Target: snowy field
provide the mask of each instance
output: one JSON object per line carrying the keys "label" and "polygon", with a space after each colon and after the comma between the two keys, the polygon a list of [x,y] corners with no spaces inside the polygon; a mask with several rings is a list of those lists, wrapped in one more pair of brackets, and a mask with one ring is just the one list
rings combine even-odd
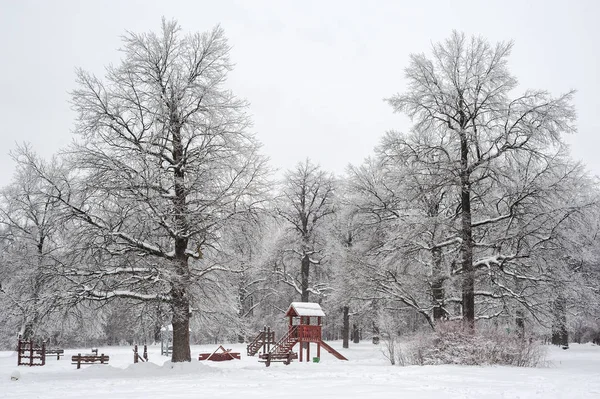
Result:
{"label": "snowy field", "polygon": [[[0,398],[87,398],[133,399],[148,398],[291,398],[449,398],[600,398],[600,347],[589,344],[575,345],[565,351],[552,347],[548,350],[548,367],[533,369],[528,368],[461,366],[416,366],[406,367],[390,366],[381,353],[381,348],[368,343],[352,344],[350,349],[342,350],[341,341],[330,344],[351,360],[347,362],[338,360],[323,350],[320,364],[293,362],[289,367],[275,362],[268,369],[254,357],[245,357],[245,345],[224,345],[242,353],[242,359],[225,362],[198,362],[198,352],[213,352],[217,345],[192,346],[194,362],[172,366],[166,357],[159,356],[159,347],[149,347],[150,364],[134,364],[131,347],[101,347],[98,352],[110,355],[110,365],[83,366],[79,371],[70,361],[71,355],[89,352],[89,349],[65,350],[65,357],[60,360],[50,357],[44,367],[17,367],[16,352],[0,352]],[[21,379],[12,382],[11,376],[17,369]]]}

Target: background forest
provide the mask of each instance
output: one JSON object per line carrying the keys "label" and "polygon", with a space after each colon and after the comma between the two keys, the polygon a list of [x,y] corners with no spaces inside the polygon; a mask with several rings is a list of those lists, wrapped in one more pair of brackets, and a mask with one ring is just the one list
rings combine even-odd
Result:
{"label": "background forest", "polygon": [[457,32],[420,54],[412,54],[404,72],[407,91],[389,95],[390,110],[411,117],[411,131],[363,132],[381,136],[380,143],[361,165],[349,165],[344,176],[334,176],[307,157],[292,170],[276,172],[252,132],[251,107],[227,88],[226,79],[233,64],[229,57],[230,46],[220,26],[203,33],[184,34],[176,22],[164,20],[158,32],[128,33],[123,37],[121,63],[108,66],[103,77],[78,69],[71,100],[77,115],[73,143],[51,159],[40,159],[32,145],[23,144],[11,154],[18,166],[12,183],[0,191],[0,347],[13,348],[17,334],[63,346],[157,342],[163,326],[172,324],[174,335],[173,361],[190,361],[189,343],[242,341],[266,325],[283,332],[283,313],[292,301],[319,302],[327,315],[323,331],[326,339],[387,340],[432,332],[437,326],[459,320],[470,331],[503,331],[523,338],[550,339],[559,344],[600,339],[600,269],[598,181],[571,159],[564,137],[577,131],[572,92],[555,95],[542,90],[520,88],[509,67],[512,42],[493,43]]}

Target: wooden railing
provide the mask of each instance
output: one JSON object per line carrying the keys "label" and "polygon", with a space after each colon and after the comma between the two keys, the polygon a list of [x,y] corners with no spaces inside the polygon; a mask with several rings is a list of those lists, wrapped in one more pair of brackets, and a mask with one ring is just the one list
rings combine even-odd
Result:
{"label": "wooden railing", "polygon": [[292,347],[296,344],[297,340],[298,333],[297,326],[293,326],[286,335],[281,338],[271,349],[269,353],[273,354],[286,353],[290,351]]}
{"label": "wooden railing", "polygon": [[264,330],[259,332],[259,333],[247,346],[247,356],[253,356],[259,351],[262,346],[263,350],[270,351],[270,347],[275,344],[275,333],[270,328],[265,326]]}
{"label": "wooden railing", "polygon": [[299,325],[297,329],[297,337],[299,342],[319,342],[321,339],[321,326],[317,325]]}
{"label": "wooden railing", "polygon": [[247,346],[247,355],[250,356],[254,356],[258,351],[262,345],[262,342],[264,338],[264,331],[261,331]]}

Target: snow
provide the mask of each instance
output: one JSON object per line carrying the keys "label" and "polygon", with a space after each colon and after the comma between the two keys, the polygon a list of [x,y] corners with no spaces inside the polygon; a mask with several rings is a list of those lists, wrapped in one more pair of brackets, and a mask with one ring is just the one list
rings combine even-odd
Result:
{"label": "snow", "polygon": [[326,316],[318,303],[302,302],[292,302],[286,313],[287,316],[292,308],[298,316],[323,317]]}
{"label": "snow", "polygon": [[[45,367],[16,366],[17,360],[15,352],[0,352],[0,397],[8,399],[41,398],[53,399],[84,398],[92,399],[107,398],[212,398],[225,397],[250,399],[279,398],[404,398],[474,398],[478,399],[495,398],[600,398],[600,347],[592,345],[572,345],[569,351],[550,346],[547,366],[542,368],[485,367],[471,366],[417,366],[401,367],[389,365],[381,353],[382,347],[365,342],[354,344],[348,349],[341,349],[341,341],[335,341],[330,344],[351,360],[346,362],[338,360],[323,351],[320,363],[293,363],[288,366],[275,362],[268,369],[254,357],[245,357],[245,344],[223,345],[228,349],[242,353],[242,359],[223,362],[198,362],[172,364],[166,357],[161,357],[159,345],[149,347],[150,363],[132,364],[133,354],[131,347],[101,347],[98,352],[110,355],[110,365],[97,365],[83,366],[79,371],[70,361],[71,355],[85,353],[90,349],[66,349],[64,359],[48,358]],[[196,360],[199,352],[212,352],[218,345],[192,346],[192,353]],[[21,374],[20,380],[10,380],[16,370]]]}

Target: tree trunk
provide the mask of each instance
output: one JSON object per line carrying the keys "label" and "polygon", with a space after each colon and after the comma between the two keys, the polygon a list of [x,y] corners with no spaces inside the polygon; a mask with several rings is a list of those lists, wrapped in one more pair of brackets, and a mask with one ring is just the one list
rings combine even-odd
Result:
{"label": "tree trunk", "polygon": [[309,286],[309,282],[310,260],[307,254],[302,258],[301,269],[301,302],[309,302],[309,292],[308,290]]}
{"label": "tree trunk", "polygon": [[432,250],[433,272],[433,280],[431,285],[433,301],[433,318],[435,322],[446,317],[446,312],[444,308],[444,294],[445,296],[443,285],[444,281],[444,277],[442,273],[442,265],[441,248],[435,248]]}
{"label": "tree trunk", "polygon": [[[518,307],[515,313],[515,318],[516,332],[519,337],[522,339],[525,335],[524,312],[520,305],[517,305]],[[521,289],[521,283],[519,279],[515,277],[514,280],[515,286],[518,293]]]}
{"label": "tree trunk", "polygon": [[162,341],[162,335],[161,330],[163,326],[164,322],[163,315],[160,304],[157,304],[155,312],[153,335],[154,343],[158,343]]}
{"label": "tree trunk", "polygon": [[173,332],[173,343],[172,362],[187,362],[191,361],[191,357],[189,337],[190,304],[188,295],[189,283],[189,270],[187,257],[185,253],[187,246],[187,240],[181,239],[176,239],[175,252],[177,257],[175,268],[178,277],[173,281],[171,290],[173,319],[172,318]]}
{"label": "tree trunk", "polygon": [[349,307],[344,305],[343,310],[343,326],[342,330],[343,348],[349,348],[349,337],[350,333],[349,318]]}
{"label": "tree trunk", "polygon": [[172,362],[187,362],[191,361],[191,353],[189,343],[189,331],[190,305],[185,291],[180,289],[172,289],[173,302],[172,306],[173,312],[173,318],[172,322],[173,328],[173,341]]}
{"label": "tree trunk", "polygon": [[372,339],[372,343],[377,345],[380,341],[380,330],[375,321],[372,321],[372,332],[373,334]]}
{"label": "tree trunk", "polygon": [[551,341],[553,345],[558,345],[568,347],[568,335],[566,313],[566,301],[562,293],[554,302],[554,319],[552,329],[552,337]]}
{"label": "tree trunk", "polygon": [[524,336],[525,331],[524,318],[524,314],[523,310],[517,310],[516,313],[515,319],[516,329],[517,335],[521,338],[525,337]]}
{"label": "tree trunk", "polygon": [[37,330],[40,319],[40,301],[39,299],[43,284],[42,278],[42,272],[44,268],[43,259],[44,236],[38,238],[37,249],[37,267],[35,272],[31,304],[27,309],[27,313],[25,315],[25,325],[22,332],[22,338],[25,340],[30,340],[34,338]]}
{"label": "tree trunk", "polygon": [[468,144],[465,131],[462,128],[460,132],[461,150],[461,170],[460,174],[461,192],[461,240],[461,249],[462,287],[462,316],[470,328],[474,328],[475,312],[474,289],[474,284],[475,274],[473,266],[472,216],[471,213],[470,188],[470,176],[468,168]]}
{"label": "tree trunk", "polygon": [[357,325],[355,324],[353,324],[353,341],[356,345],[357,344],[360,342],[359,330]]}
{"label": "tree trunk", "polygon": [[185,235],[189,230],[186,217],[187,213],[187,203],[185,183],[185,171],[183,167],[183,147],[181,133],[181,127],[176,112],[172,107],[170,119],[173,141],[172,155],[175,163],[178,167],[174,168],[173,180],[175,195],[173,199],[174,212],[177,230],[181,235],[174,238],[175,254],[175,267],[176,277],[172,281],[171,291],[172,295],[173,325],[173,345],[172,362],[191,362],[191,355],[189,341],[189,324],[190,314],[189,289],[190,273],[187,253],[188,239]]}
{"label": "tree trunk", "polygon": [[22,328],[21,334],[20,334],[23,340],[29,340],[33,339],[34,335],[34,331],[33,322],[29,319]]}
{"label": "tree trunk", "polygon": [[161,328],[162,328],[161,324],[157,321],[156,321],[154,326],[153,333],[153,341],[154,343],[158,343],[161,342]]}

